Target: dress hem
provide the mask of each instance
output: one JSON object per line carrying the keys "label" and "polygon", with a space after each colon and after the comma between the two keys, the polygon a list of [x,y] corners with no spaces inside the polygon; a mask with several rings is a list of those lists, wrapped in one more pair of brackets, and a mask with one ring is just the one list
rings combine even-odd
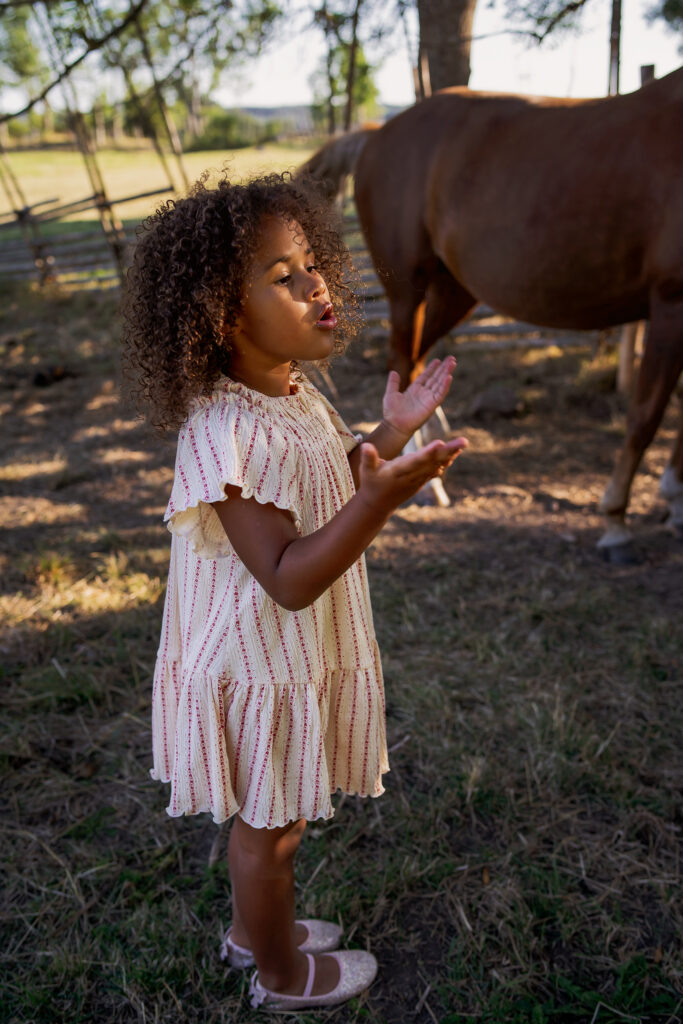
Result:
{"label": "dress hem", "polygon": [[[246,820],[242,815],[243,808],[237,807],[232,812],[221,817],[215,815],[211,806],[202,806],[192,810],[184,810],[172,811],[170,805],[165,808],[167,815],[173,818],[189,817],[205,813],[212,814],[212,821],[219,826],[237,815],[253,828],[264,828],[271,829],[283,827],[290,822],[299,820],[303,818],[308,822],[313,822],[319,820],[331,820],[334,816],[334,807],[327,814],[325,808],[309,817],[305,814],[289,816],[284,820],[261,824]],[[371,792],[363,792],[353,789],[346,789],[340,786],[329,792],[329,799],[340,793],[345,796],[358,796],[364,799],[370,798],[375,799],[385,793],[385,788],[382,783],[382,777],[389,772],[391,768],[387,767],[381,770],[376,789]],[[150,775],[154,780],[168,785],[173,780],[164,778],[154,769],[150,769]]]}

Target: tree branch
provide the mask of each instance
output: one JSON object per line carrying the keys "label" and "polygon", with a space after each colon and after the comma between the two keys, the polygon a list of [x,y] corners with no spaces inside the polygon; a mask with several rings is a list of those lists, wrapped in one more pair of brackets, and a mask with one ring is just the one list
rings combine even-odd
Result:
{"label": "tree branch", "polygon": [[530,33],[541,44],[545,39],[564,18],[574,13],[582,8],[588,0],[569,0],[550,20],[542,31],[538,32]]}
{"label": "tree branch", "polygon": [[[216,27],[222,15],[219,13],[198,33],[196,37],[188,42],[187,48],[185,52],[158,80],[159,86],[164,86],[172,82],[175,75],[182,67],[193,55],[197,47]],[[142,97],[146,99],[153,91],[154,87],[152,85],[141,93]],[[238,52],[236,48],[232,47],[230,52],[234,53]]]}
{"label": "tree branch", "polygon": [[472,37],[477,39],[506,34],[523,35],[541,45],[560,23],[583,8],[589,0],[539,0],[508,0],[506,9],[508,19],[522,24],[526,23],[529,27],[520,29],[508,28],[482,36]]}
{"label": "tree branch", "polygon": [[[13,9],[21,7],[33,7],[35,0],[1,0],[0,5],[0,12],[5,9]],[[58,2],[58,0],[43,0],[43,2],[52,3]]]}
{"label": "tree branch", "polygon": [[69,64],[64,66],[63,70],[37,95],[32,98],[24,107],[11,113],[0,115],[0,124],[27,113],[38,103],[45,99],[49,92],[69,75],[90,53],[100,49],[112,39],[120,35],[137,17],[149,0],[139,0],[136,4],[130,8],[127,14],[122,21],[103,36],[95,39],[88,39],[86,48],[83,53]]}

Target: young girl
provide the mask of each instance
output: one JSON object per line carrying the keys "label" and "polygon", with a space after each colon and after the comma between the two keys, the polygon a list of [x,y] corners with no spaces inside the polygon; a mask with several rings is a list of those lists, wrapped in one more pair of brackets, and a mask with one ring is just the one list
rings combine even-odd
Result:
{"label": "young girl", "polygon": [[434,361],[403,394],[390,373],[383,404],[383,420],[363,445],[298,368],[299,361],[324,360],[343,346],[335,339],[354,330],[353,297],[345,283],[349,262],[329,211],[310,186],[272,176],[238,186],[223,180],[212,190],[200,180],[186,198],[166,203],[148,220],[135,252],[124,310],[127,369],[137,376],[136,395],[158,427],[180,426],[174,483],[166,515],[172,536],[170,573],[153,692],[154,778],[171,783],[170,815],[211,811],[217,823],[235,815],[228,846],[234,918],[223,947],[232,966],[258,966],[251,980],[252,1005],[281,1010],[334,1005],[362,992],[372,981],[378,967],[370,952],[337,951],[342,929],[327,921],[295,921],[293,860],[307,821],[332,816],[332,792],[379,796],[387,763],[381,667],[373,629],[363,552],[393,511],[433,476],[442,474],[467,442],[433,442],[416,454],[398,456],[409,436],[430,416],[449,389],[455,360]]}

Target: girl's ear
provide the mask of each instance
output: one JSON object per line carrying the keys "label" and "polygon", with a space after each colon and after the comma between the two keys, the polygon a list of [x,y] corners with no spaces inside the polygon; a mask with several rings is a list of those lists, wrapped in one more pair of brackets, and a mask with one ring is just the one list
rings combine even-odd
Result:
{"label": "girl's ear", "polygon": [[224,326],[221,331],[217,339],[217,345],[218,351],[217,356],[221,371],[229,375],[229,368],[233,360],[233,355],[236,350],[235,341],[236,326]]}
{"label": "girl's ear", "polygon": [[236,343],[243,333],[243,319],[241,314],[238,315],[233,325],[230,330],[225,332],[224,337],[224,343],[231,348],[236,348]]}
{"label": "girl's ear", "polygon": [[232,361],[232,357],[235,350],[233,329],[224,328],[220,335],[218,343],[218,361],[220,368],[223,373],[228,374]]}

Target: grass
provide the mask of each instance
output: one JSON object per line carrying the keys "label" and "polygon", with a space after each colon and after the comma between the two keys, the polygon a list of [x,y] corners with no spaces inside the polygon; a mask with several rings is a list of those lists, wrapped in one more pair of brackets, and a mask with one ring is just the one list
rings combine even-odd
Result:
{"label": "grass", "polygon": [[[674,1024],[683,1017],[681,978],[680,828],[681,549],[661,528],[653,487],[676,431],[673,409],[635,485],[632,516],[646,560],[636,568],[608,569],[592,552],[600,528],[595,506],[623,426],[619,403],[602,390],[606,358],[583,347],[546,356],[484,352],[461,357],[448,415],[474,444],[448,479],[452,509],[401,508],[368,552],[374,610],[386,676],[391,772],[379,801],[337,797],[334,820],[309,826],[297,869],[299,913],[341,920],[350,945],[373,949],[382,969],[369,994],[338,1010],[300,1015],[301,1021],[443,1024]],[[225,854],[229,829],[203,817],[168,819],[165,789],[150,780],[150,679],[158,638],[169,542],[161,521],[172,475],[173,446],[153,440],[118,399],[115,296],[95,293],[38,295],[21,289],[0,295],[0,404],[6,447],[0,462],[0,508],[7,528],[0,542],[2,849],[0,1019],[11,1024],[182,1022],[252,1024],[244,974],[226,969],[217,956],[220,931],[231,919]],[[385,372],[380,344],[361,339],[332,370],[346,421],[354,425],[377,416]],[[526,394],[527,410],[522,418],[467,421],[467,401],[476,390],[504,378]],[[47,387],[33,386],[35,369],[60,362],[74,374]]]}
{"label": "grass", "polygon": [[[28,205],[49,199],[58,199],[62,203],[79,200],[93,193],[82,157],[77,151],[59,150],[8,151],[7,159],[25,194]],[[291,169],[303,163],[309,154],[307,150],[292,146],[271,144],[260,147],[248,147],[244,149],[187,153],[183,155],[183,163],[190,183],[207,169],[218,170],[226,163],[234,177],[241,178],[258,173]],[[168,180],[162,164],[152,149],[104,149],[98,153],[98,160],[110,200],[116,201],[137,193],[167,187]],[[165,195],[117,205],[118,215],[125,221],[139,221],[149,214]],[[184,192],[184,185],[175,158],[167,157],[176,190]],[[90,210],[78,215],[78,221],[97,220],[96,210]],[[0,213],[11,209],[4,194],[0,203]],[[61,230],[65,230],[68,222],[60,222]]]}

